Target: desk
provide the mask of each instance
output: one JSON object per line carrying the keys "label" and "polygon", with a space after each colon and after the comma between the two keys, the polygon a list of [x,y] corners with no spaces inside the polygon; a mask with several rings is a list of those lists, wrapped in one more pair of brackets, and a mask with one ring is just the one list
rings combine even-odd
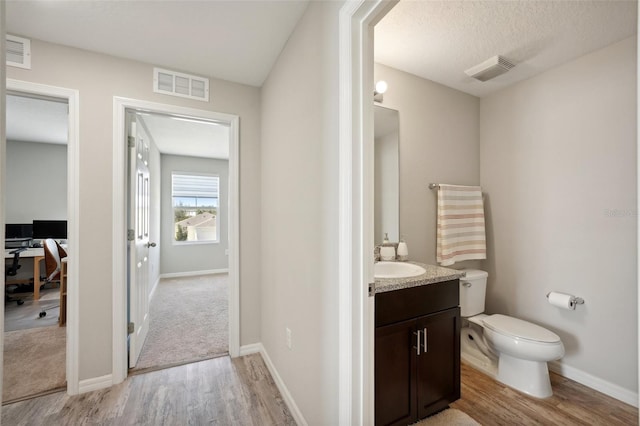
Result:
{"label": "desk", "polygon": [[[34,300],[38,300],[40,296],[40,286],[43,284],[40,280],[40,263],[44,258],[44,248],[29,248],[19,253],[21,258],[33,258],[33,265],[34,287]],[[16,249],[5,249],[4,254],[5,259],[13,258],[14,255],[10,253],[12,251]]]}

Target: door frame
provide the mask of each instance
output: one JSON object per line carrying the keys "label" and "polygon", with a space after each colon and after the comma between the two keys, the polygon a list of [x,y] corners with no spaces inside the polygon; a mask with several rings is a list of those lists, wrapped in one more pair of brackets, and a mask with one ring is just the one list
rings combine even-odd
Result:
{"label": "door frame", "polygon": [[239,315],[240,311],[239,294],[239,232],[239,117],[235,115],[153,102],[114,96],[113,111],[113,230],[112,238],[113,262],[113,352],[112,360],[113,383],[117,384],[125,380],[128,374],[127,349],[127,283],[126,278],[127,218],[127,152],[125,114],[125,109],[143,110],[153,113],[179,115],[197,119],[213,120],[227,124],[230,128],[229,145],[229,309],[229,353],[231,357],[239,357],[240,347]]}
{"label": "door frame", "polygon": [[[69,395],[79,394],[80,385],[79,372],[79,293],[78,289],[79,265],[79,180],[79,151],[78,147],[79,135],[79,94],[78,90],[13,79],[6,79],[6,93],[14,92],[65,99],[68,104],[67,174],[67,215],[68,231],[67,240],[70,248],[69,252],[67,292],[66,357],[66,369],[67,391]],[[4,319],[4,304],[0,311]]]}
{"label": "door frame", "polygon": [[340,425],[363,425],[374,424],[374,297],[368,297],[368,284],[374,282],[373,275],[374,224],[373,213],[374,158],[373,153],[374,27],[400,0],[360,0],[346,3],[339,11],[339,223],[338,307],[339,313],[339,395],[338,419]]}

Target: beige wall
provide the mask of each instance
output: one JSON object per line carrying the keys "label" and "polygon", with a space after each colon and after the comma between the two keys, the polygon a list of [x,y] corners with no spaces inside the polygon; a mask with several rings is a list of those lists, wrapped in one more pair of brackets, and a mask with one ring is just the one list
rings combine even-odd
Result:
{"label": "beige wall", "polygon": [[[436,192],[428,188],[428,183],[443,183],[467,185],[478,185],[480,180],[479,159],[479,99],[475,97],[402,71],[375,63],[374,80],[385,80],[389,87],[385,94],[382,106],[399,110],[400,190],[400,232],[407,243],[411,260],[432,264],[436,264]],[[455,268],[469,267],[477,264],[472,262],[460,262]]]}
{"label": "beige wall", "polygon": [[211,102],[207,103],[152,93],[152,65],[32,40],[32,70],[8,67],[7,77],[15,79],[77,89],[80,97],[79,174],[79,218],[80,286],[80,380],[111,374],[112,364],[112,245],[112,151],[113,97],[118,96],[240,115],[240,206],[241,250],[240,254],[241,344],[259,342],[260,289],[259,276],[260,254],[260,182],[260,92],[257,88],[214,79],[210,83]]}
{"label": "beige wall", "polygon": [[[481,100],[481,183],[488,196],[488,257],[489,285],[487,293],[487,311],[509,314],[538,323],[558,333],[565,344],[566,354],[561,363],[637,393],[638,350],[636,253],[637,194],[636,175],[636,87],[637,83],[636,42],[634,37],[582,57]],[[560,310],[548,304],[544,295],[553,290],[569,293],[585,298],[586,303],[573,311]]]}
{"label": "beige wall", "polygon": [[[338,421],[338,319],[337,257],[338,153],[338,12],[342,2],[311,2],[307,10],[274,66],[263,87],[262,98],[262,343],[307,422],[313,425],[335,425]],[[292,331],[292,350],[286,348],[285,327]]]}

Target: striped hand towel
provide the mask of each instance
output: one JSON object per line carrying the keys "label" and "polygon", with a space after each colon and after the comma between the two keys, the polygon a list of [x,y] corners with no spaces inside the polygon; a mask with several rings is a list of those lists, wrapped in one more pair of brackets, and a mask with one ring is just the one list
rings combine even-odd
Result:
{"label": "striped hand towel", "polygon": [[460,261],[474,259],[486,259],[486,243],[483,201],[481,188],[477,186],[440,185],[438,190],[437,225],[437,262],[444,266],[448,266]]}

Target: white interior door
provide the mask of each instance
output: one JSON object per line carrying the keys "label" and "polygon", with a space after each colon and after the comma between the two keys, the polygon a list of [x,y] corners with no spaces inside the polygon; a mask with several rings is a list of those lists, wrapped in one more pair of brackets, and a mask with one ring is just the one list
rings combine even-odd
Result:
{"label": "white interior door", "polygon": [[137,127],[135,113],[127,111],[129,154],[129,175],[128,242],[128,251],[129,263],[128,267],[129,305],[129,368],[135,367],[145,341],[149,327],[149,293],[150,287],[149,278],[150,274],[149,247],[156,245],[149,241],[150,215],[150,201],[149,146],[148,139],[141,126]]}

